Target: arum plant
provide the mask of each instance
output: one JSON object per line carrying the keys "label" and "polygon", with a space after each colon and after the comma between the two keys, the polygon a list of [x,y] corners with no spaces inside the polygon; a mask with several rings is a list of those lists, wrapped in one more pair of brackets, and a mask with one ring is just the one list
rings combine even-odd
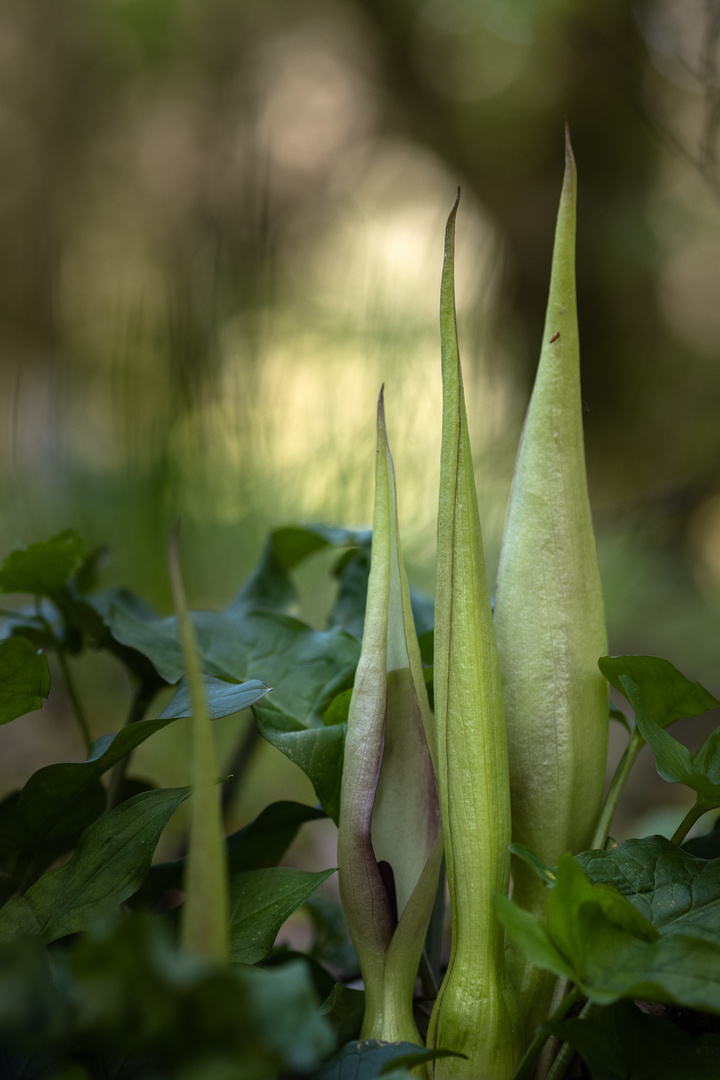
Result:
{"label": "arum plant", "polygon": [[[597,665],[607,648],[603,601],[587,490],[582,428],[575,276],[576,171],[570,144],[566,137],[566,165],[555,238],[551,281],[540,361],[515,468],[500,557],[495,606],[495,623],[506,715],[510,770],[513,840],[530,848],[545,863],[554,867],[564,853],[578,853],[590,845],[602,797],[607,752],[609,711],[606,685]],[[522,957],[516,971],[522,1015],[527,1038],[548,1014],[554,978]],[[526,862],[513,858],[513,899],[527,911],[542,917],[546,908],[547,887]]]}
{"label": "arum plant", "polygon": [[349,712],[342,782],[338,840],[339,885],[347,921],[359,959],[365,988],[365,1010],[361,1037],[390,1041],[421,1042],[412,1012],[413,989],[435,897],[442,855],[442,847],[432,722],[399,542],[394,468],[386,435],[383,392],[377,410],[376,484],[371,565],[362,645]]}
{"label": "arum plant", "polygon": [[453,1049],[466,1057],[441,1059],[435,1063],[435,1077],[508,1080],[519,1053],[516,1007],[505,964],[503,930],[492,909],[492,895],[508,893],[510,866],[509,846],[511,830],[508,764],[500,674],[486,574],[457,339],[454,291],[454,261],[456,200],[447,223],[441,291],[441,338],[443,385],[443,414],[435,603],[434,692],[438,774],[452,921],[452,938],[449,965],[432,1014],[428,1045]]}
{"label": "arum plant", "polygon": [[210,723],[193,628],[188,612],[178,553],[178,528],[171,535],[168,550],[168,558],[173,598],[192,707],[192,790],[190,831],[184,881],[185,901],[182,907],[181,945],[188,952],[216,962],[227,962],[229,955],[228,933],[229,915],[227,859],[224,837],[213,733]]}

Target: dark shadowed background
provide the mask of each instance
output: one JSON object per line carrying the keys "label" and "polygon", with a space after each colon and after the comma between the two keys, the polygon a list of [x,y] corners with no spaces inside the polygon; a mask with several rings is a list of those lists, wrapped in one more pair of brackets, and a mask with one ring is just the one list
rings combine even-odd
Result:
{"label": "dark shadowed background", "polygon": [[[563,163],[563,120],[569,122],[579,173],[578,282],[588,468],[606,596],[611,652],[660,653],[720,694],[720,72],[719,0],[187,0],[4,0],[0,16],[0,552],[73,525],[93,544],[112,545],[105,583],[126,582],[165,613],[170,607],[164,548],[171,521],[182,516],[184,568],[192,605],[222,605],[236,592],[271,525],[310,520],[365,525],[371,512],[375,400],[384,380],[407,563],[417,584],[432,589],[440,426],[437,308],[444,222],[459,183],[463,191],[458,227],[458,314],[489,573],[494,572],[515,450],[538,356]],[[5,787],[76,743],[59,687],[55,705],[3,733]],[[77,670],[97,735],[122,723],[127,688],[110,662]],[[238,821],[267,801],[268,774],[296,783],[273,751],[270,765],[256,767],[237,809]],[[184,770],[160,735],[145,764],[171,783]],[[302,579],[308,617],[317,621],[329,599],[311,566]],[[627,818],[646,818],[658,795],[637,781]]]}

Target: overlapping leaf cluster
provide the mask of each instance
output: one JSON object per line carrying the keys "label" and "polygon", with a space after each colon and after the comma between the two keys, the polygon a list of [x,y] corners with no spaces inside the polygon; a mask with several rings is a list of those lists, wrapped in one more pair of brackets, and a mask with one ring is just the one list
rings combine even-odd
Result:
{"label": "overlapping leaf cluster", "polygon": [[[408,588],[399,541],[399,513],[382,393],[378,413],[374,532],[316,525],[275,529],[257,567],[225,610],[186,612],[176,540],[170,545],[175,614],[163,618],[127,589],[97,590],[101,552],[89,553],[71,530],[11,553],[0,564],[0,725],[40,708],[52,685],[62,681],[85,745],[85,760],[49,764],[0,801],[0,1070],[7,1077],[373,1080],[428,1075],[436,1080],[561,1080],[573,1047],[583,1056],[594,1080],[716,1080],[720,1033],[692,1036],[644,1003],[720,1016],[720,829],[688,840],[689,831],[708,812],[720,809],[720,727],[692,755],[666,728],[720,706],[701,685],[654,656],[600,657],[599,671],[633,708],[630,720],[613,705],[609,712],[626,724],[628,745],[601,807],[608,690],[596,668],[597,654],[607,648],[586,491],[574,294],[574,160],[568,146],[543,353],[518,461],[500,571],[494,623],[485,571],[454,311],[455,203],[447,229],[441,301],[444,410],[436,604]],[[646,742],[655,756],[660,776],[695,793],[693,802],[670,841],[658,835],[617,844],[608,839],[619,794]],[[305,771],[318,798],[316,806],[282,800],[227,836],[221,821],[260,736]],[[108,733],[86,712],[73,677],[74,659],[88,650],[107,652],[125,668],[133,687],[125,725]],[[133,774],[132,753],[158,731],[192,717],[191,786],[160,789]],[[336,867],[308,871],[281,864],[303,824],[330,819],[339,825],[342,907],[327,887]],[[331,555],[336,597],[321,631],[300,619],[293,571],[308,558]],[[172,861],[152,864],[158,841],[175,808],[189,798],[192,808],[188,842]],[[275,945],[284,922],[302,907],[313,931],[304,952]],[[237,750],[228,764],[216,762],[211,721],[237,716]],[[453,933],[448,963],[443,963],[444,844]],[[509,900],[510,853],[514,856],[515,893]],[[549,1035],[566,1042],[554,1060]],[[571,1004],[585,1002],[580,1018],[568,1018]],[[156,704],[160,691],[174,688],[169,704]]]}

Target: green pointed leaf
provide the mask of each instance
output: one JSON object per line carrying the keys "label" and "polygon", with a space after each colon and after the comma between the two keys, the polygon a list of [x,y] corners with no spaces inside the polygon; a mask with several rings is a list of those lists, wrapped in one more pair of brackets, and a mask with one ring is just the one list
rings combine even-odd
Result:
{"label": "green pointed leaf", "polygon": [[[0,863],[9,874],[15,871],[19,859],[24,857],[23,884],[26,889],[53,863],[61,856],[74,848],[82,831],[96,820],[105,812],[107,801],[106,789],[99,779],[95,779],[82,790],[58,819],[54,820],[48,829],[32,844],[26,834],[24,838],[25,849],[19,856],[17,850],[0,848]],[[21,793],[15,791],[9,805],[0,807],[0,837],[3,836],[2,818],[13,809]],[[138,792],[128,792],[128,797]]]}
{"label": "green pointed leaf", "polygon": [[362,639],[365,617],[368,582],[371,560],[370,535],[369,533],[367,545],[350,549],[343,554],[333,568],[333,573],[338,581],[338,589],[335,602],[328,616],[328,627],[341,627],[359,640]]}
{"label": "green pointed leaf", "polygon": [[[300,721],[305,726],[321,724],[323,711],[340,689],[344,689],[356,666],[359,649],[357,641],[341,630],[317,631],[297,619],[271,612],[255,612],[233,620],[227,613],[193,612],[191,616],[201,669],[205,674],[239,682],[260,679],[273,688],[273,706]],[[116,640],[146,655],[168,683],[176,683],[184,673],[175,618],[150,619],[112,603],[107,614],[108,624]]]}
{"label": "green pointed leaf", "polygon": [[641,692],[646,713],[663,728],[681,718],[690,718],[720,706],[720,702],[697,682],[692,682],[668,661],[658,657],[638,655],[604,657],[598,661],[601,672],[614,688],[627,697],[621,676],[627,677],[636,684]]}
{"label": "green pointed leaf", "polygon": [[493,906],[509,938],[521,948],[523,952],[533,964],[565,978],[571,978],[573,973],[572,967],[553,943],[545,923],[530,913],[525,911],[505,896],[496,895],[493,899]]}
{"label": "green pointed leaf", "polygon": [[[283,858],[303,823],[327,818],[325,812],[317,808],[290,801],[282,801],[271,804],[262,811],[256,819],[225,838],[229,870],[230,874],[274,866]],[[144,885],[133,898],[133,905],[146,905],[154,903],[166,889],[179,887],[186,859],[182,858],[170,862],[153,865]]]}
{"label": "green pointed leaf", "polygon": [[[370,543],[367,532],[319,525],[308,525],[300,527],[294,526],[274,530],[268,537],[258,565],[226,611],[235,618],[253,610],[270,610],[285,613],[297,600],[297,594],[290,576],[292,570],[310,556],[329,547],[342,547]],[[338,621],[330,625],[343,625]]]}
{"label": "green pointed leaf", "polygon": [[67,584],[71,576],[80,568],[85,556],[84,542],[74,530],[65,530],[48,540],[14,550],[0,563],[0,592],[19,592],[52,597],[59,593]]}
{"label": "green pointed leaf", "polygon": [[340,795],[346,725],[338,724],[328,727],[305,727],[291,716],[269,707],[255,706],[254,713],[258,727],[263,737],[306,773],[313,785],[318,798],[325,812],[337,823],[340,804]]}
{"label": "green pointed leaf", "polygon": [[167,822],[177,807],[189,794],[188,788],[146,792],[124,802],[85,830],[69,863],[47,873],[22,896],[13,899],[0,912],[0,942],[22,933],[40,935],[47,944],[60,937],[86,929],[93,920],[114,909],[140,887],[149,870],[154,849]]}
{"label": "green pointed leaf", "polygon": [[279,801],[268,806],[252,822],[230,835],[227,840],[229,867],[232,873],[275,866],[285,855],[303,823],[325,819],[327,815],[318,808],[290,801]]}
{"label": "green pointed leaf", "polygon": [[530,867],[531,867],[540,880],[549,888],[553,888],[556,882],[556,874],[552,868],[548,866],[529,848],[525,845],[516,843],[510,845],[510,852]]}
{"label": "green pointed leaf", "polygon": [[344,1046],[311,1080],[373,1080],[382,1074],[385,1067],[391,1067],[396,1060],[406,1059],[409,1054],[426,1053],[425,1049],[409,1042],[383,1043],[369,1038],[349,1043]]}
{"label": "green pointed leaf", "polygon": [[568,1020],[546,1024],[547,1030],[563,1039],[578,1051],[591,1070],[593,1080],[678,1080],[716,1080],[718,1074],[717,1065],[720,1054],[720,1034],[693,1035],[666,1019],[645,1014],[633,1002],[621,1001],[597,1011],[585,1020]]}
{"label": "green pointed leaf", "polygon": [[682,934],[666,935],[650,941],[650,925],[630,903],[617,892],[611,900],[609,887],[580,881],[581,871],[571,856],[563,856],[558,867],[558,884],[548,895],[548,924],[501,897],[496,901],[497,909],[509,935],[535,965],[571,979],[582,994],[597,1004],[608,1005],[622,998],[630,998],[676,1004],[712,1012],[720,1012],[720,943]]}
{"label": "green pointed leaf", "polygon": [[620,679],[624,692],[634,709],[636,724],[640,733],[650,746],[654,753],[659,774],[669,782],[685,784],[697,792],[699,797],[709,808],[720,805],[720,728],[710,734],[694,756],[648,715],[640,688],[627,676],[621,674]]}
{"label": "green pointed leaf", "polygon": [[591,883],[611,885],[626,897],[633,905],[662,935],[683,934],[712,941],[720,941],[720,858],[708,859],[699,857],[659,836],[628,840],[609,851],[588,851],[575,858]]}
{"label": "green pointed leaf", "polygon": [[268,954],[282,925],[335,870],[313,873],[286,867],[271,867],[233,875],[230,881],[230,961],[254,965]]}
{"label": "green pointed leaf", "polygon": [[[255,704],[273,689],[256,679],[241,683],[230,682],[204,674],[201,678],[210,718],[217,719],[240,712]],[[173,719],[190,716],[192,712],[191,697],[187,682],[183,679],[171,701],[160,715],[159,719]]]}
{"label": "green pointed leaf", "polygon": [[6,865],[45,842],[55,842],[76,832],[78,828],[89,823],[84,816],[87,805],[92,807],[93,817],[97,815],[99,777],[153,734],[167,726],[172,720],[146,720],[132,724],[117,733],[104,736],[95,743],[87,761],[55,764],[40,769],[29,778],[16,801],[6,814],[0,816],[0,858]]}
{"label": "green pointed leaf", "polygon": [[47,698],[50,687],[50,678],[46,656],[37,653],[33,645],[26,638],[14,637],[0,643],[0,724],[5,724],[29,712],[41,708],[43,698]]}

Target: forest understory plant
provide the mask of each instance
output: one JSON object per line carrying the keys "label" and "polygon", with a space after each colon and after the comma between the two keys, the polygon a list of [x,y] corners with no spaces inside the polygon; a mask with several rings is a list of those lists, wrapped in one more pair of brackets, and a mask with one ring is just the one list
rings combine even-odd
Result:
{"label": "forest understory plant", "polygon": [[[168,558],[176,614],[162,618],[127,589],[97,589],[95,557],[72,529],[9,554],[0,565],[0,590],[10,598],[0,614],[0,724],[39,708],[50,691],[49,655],[76,716],[87,759],[44,766],[0,803],[0,1061],[5,1077],[223,1080],[433,1078],[439,1080],[559,1080],[578,1064],[595,1080],[718,1080],[720,1055],[720,829],[687,838],[701,816],[720,807],[720,727],[692,754],[669,734],[669,724],[719,708],[720,701],[665,660],[650,656],[608,656],[602,596],[585,475],[574,267],[576,174],[568,139],[540,364],[518,454],[503,539],[493,617],[486,574],[455,317],[454,278],[456,200],[447,223],[440,303],[443,409],[435,602],[409,587],[402,559],[398,492],[381,390],[377,411],[373,531],[316,525],[275,529],[249,579],[223,611],[187,611],[175,533]],[[243,828],[226,834],[212,723],[234,716],[245,763],[256,731],[309,776],[318,804],[275,801]],[[696,801],[670,839],[654,835],[617,844],[609,838],[620,792],[646,742],[665,781],[692,789]],[[134,688],[124,728],[99,736],[73,681],[75,657],[103,649],[123,665]],[[156,732],[185,720],[192,725],[191,786],[163,789],[133,773],[132,753]],[[296,567],[321,551],[334,556],[335,600],[322,631],[297,618]],[[325,818],[338,824],[338,866],[309,872],[281,864],[301,828]],[[187,843],[173,861],[152,864],[153,853],[171,815],[186,799],[191,810]],[[627,727],[627,748],[603,798],[610,715]],[[302,950],[275,944],[280,928],[299,909],[310,918],[313,940]],[[608,683],[632,708],[631,720],[609,704]],[[451,933],[443,942],[447,895]],[[157,693],[175,687],[162,710]],[[340,902],[330,888],[336,869]]]}

